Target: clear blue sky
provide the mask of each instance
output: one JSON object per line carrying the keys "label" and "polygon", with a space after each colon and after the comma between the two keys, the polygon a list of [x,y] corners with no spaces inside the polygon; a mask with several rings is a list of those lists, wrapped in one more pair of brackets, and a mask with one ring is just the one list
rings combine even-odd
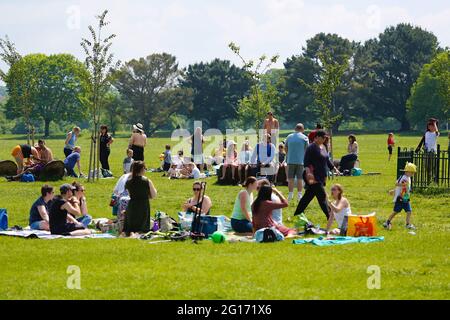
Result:
{"label": "clear blue sky", "polygon": [[[193,62],[210,60],[216,57],[237,61],[227,47],[228,42],[233,41],[241,45],[243,54],[247,57],[257,57],[264,53],[269,55],[277,53],[281,55],[280,64],[293,54],[298,54],[307,39],[319,32],[333,32],[353,40],[363,41],[376,36],[388,26],[403,22],[419,25],[435,34],[443,46],[450,46],[450,0],[377,1],[351,0],[336,1],[314,0],[161,0],[157,1],[141,0],[97,0],[93,1],[81,0],[22,0],[18,1],[0,0],[0,36],[8,35],[15,43],[22,54],[40,52],[48,54],[66,52],[82,58],[82,52],[79,45],[81,37],[87,36],[87,26],[95,22],[93,17],[107,7],[110,11],[111,24],[108,31],[118,34],[113,49],[118,59],[123,61],[157,52],[166,52],[176,55],[182,67]],[[0,63],[0,68],[6,67]]]}

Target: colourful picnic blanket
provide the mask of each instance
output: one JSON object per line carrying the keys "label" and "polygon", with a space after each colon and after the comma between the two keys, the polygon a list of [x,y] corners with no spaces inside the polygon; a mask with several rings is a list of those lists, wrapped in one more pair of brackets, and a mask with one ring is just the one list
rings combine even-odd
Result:
{"label": "colourful picnic blanket", "polygon": [[339,245],[357,243],[368,243],[379,242],[384,241],[384,237],[355,237],[339,236],[334,237],[329,237],[327,238],[323,237],[315,238],[297,239],[293,240],[293,244],[311,244],[319,246],[326,246]]}
{"label": "colourful picnic blanket", "polygon": [[44,239],[48,240],[59,239],[111,239],[116,237],[110,234],[104,233],[106,234],[94,234],[82,236],[70,236],[52,235],[49,231],[27,230],[14,230],[10,231],[1,231],[0,236],[8,236],[24,238],[29,239]]}

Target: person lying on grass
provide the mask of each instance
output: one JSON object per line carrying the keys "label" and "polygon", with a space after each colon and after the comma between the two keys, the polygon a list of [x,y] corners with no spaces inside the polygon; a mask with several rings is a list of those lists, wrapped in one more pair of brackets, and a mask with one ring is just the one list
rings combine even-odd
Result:
{"label": "person lying on grass", "polygon": [[53,234],[67,236],[79,236],[92,234],[90,230],[85,228],[83,224],[78,221],[71,215],[80,216],[81,212],[78,200],[74,196],[75,187],[69,184],[63,184],[60,188],[61,195],[55,197],[51,205],[49,213],[49,222],[50,232]]}
{"label": "person lying on grass", "polygon": [[[330,215],[328,220],[327,229],[327,234],[340,235],[346,235],[347,228],[348,222],[348,216],[351,215],[351,210],[349,201],[343,196],[343,187],[339,184],[334,184],[331,188],[331,195],[334,201],[327,201],[331,209]],[[334,220],[336,220],[338,227],[337,229],[331,229]]]}
{"label": "person lying on grass", "polygon": [[395,190],[390,192],[394,194],[394,207],[393,212],[388,219],[383,225],[385,229],[390,230],[392,229],[392,221],[395,216],[403,210],[406,212],[406,228],[410,230],[415,230],[415,226],[411,222],[412,208],[410,203],[411,181],[411,177],[415,174],[417,170],[416,166],[412,163],[407,162],[403,171],[405,172],[397,181]]}
{"label": "person lying on grass", "polygon": [[[288,203],[285,197],[276,188],[265,185],[260,188],[257,197],[252,206],[253,222],[253,230],[255,231],[264,228],[269,228],[274,227],[282,233],[286,237],[297,235],[297,231],[276,223],[272,218],[272,210],[279,209],[288,207]],[[272,193],[275,193],[280,199],[282,203],[276,203],[270,199],[272,199]]]}
{"label": "person lying on grass", "polygon": [[251,206],[253,202],[253,192],[257,190],[258,184],[257,179],[251,176],[247,178],[243,185],[244,189],[239,192],[237,196],[234,204],[233,211],[231,218],[231,225],[233,230],[238,233],[244,234],[249,233],[253,233],[252,216]]}
{"label": "person lying on grass", "polygon": [[29,225],[32,230],[41,230],[48,231],[50,230],[49,225],[49,208],[54,197],[54,190],[52,186],[46,185],[41,186],[41,195],[33,204],[30,210]]}
{"label": "person lying on grass", "polygon": [[193,196],[187,200],[182,206],[182,211],[189,213],[198,213],[200,207],[201,211],[201,214],[210,215],[210,210],[212,206],[212,202],[210,198],[206,195],[204,196],[203,201],[201,196],[202,192],[202,186],[201,182],[196,181],[193,185]]}
{"label": "person lying on grass", "polygon": [[78,222],[82,223],[85,227],[89,227],[88,226],[92,220],[92,217],[88,214],[88,210],[87,205],[85,193],[85,187],[81,184],[77,182],[73,182],[71,186],[75,187],[74,192],[74,198],[76,198],[79,202],[80,209],[81,215],[79,216],[74,216]]}

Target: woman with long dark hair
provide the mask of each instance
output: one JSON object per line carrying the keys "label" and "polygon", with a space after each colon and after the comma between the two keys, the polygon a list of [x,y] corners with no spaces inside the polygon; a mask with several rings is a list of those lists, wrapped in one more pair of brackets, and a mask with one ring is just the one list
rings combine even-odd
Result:
{"label": "woman with long dark hair", "polygon": [[[275,222],[272,217],[272,210],[280,209],[288,207],[288,203],[286,198],[282,194],[282,193],[275,188],[265,185],[259,189],[258,195],[252,206],[253,222],[253,227],[254,231],[264,228],[268,228],[275,227],[279,231],[285,236],[288,236],[296,234],[296,230],[288,228],[282,225]],[[272,202],[272,191],[278,196],[281,201],[280,203]]]}
{"label": "woman with long dark hair", "polygon": [[146,169],[145,163],[142,161],[134,161],[132,168],[132,173],[130,177],[126,182],[125,187],[129,191],[130,200],[126,211],[124,225],[124,233],[128,236],[133,235],[133,233],[145,233],[150,231],[150,204],[149,200],[156,198],[157,192],[151,180],[145,177]]}
{"label": "woman with long dark hair", "polygon": [[108,128],[105,124],[100,127],[100,160],[102,168],[106,170],[110,170],[109,162],[110,148],[111,144],[115,141],[112,137],[108,132]]}

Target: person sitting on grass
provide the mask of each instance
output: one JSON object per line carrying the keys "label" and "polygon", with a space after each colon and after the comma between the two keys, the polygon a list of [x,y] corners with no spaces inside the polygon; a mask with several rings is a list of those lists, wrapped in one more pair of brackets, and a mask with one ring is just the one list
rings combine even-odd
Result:
{"label": "person sitting on grass", "polygon": [[64,161],[64,165],[67,172],[67,176],[76,178],[80,177],[74,172],[75,165],[77,165],[79,171],[79,175],[83,177],[83,174],[81,170],[80,157],[81,159],[81,147],[77,146],[76,146],[73,151]]}
{"label": "person sitting on grass", "polygon": [[177,164],[172,164],[170,168],[167,173],[167,175],[169,178],[170,179],[178,179],[180,176],[180,171],[177,167]]}
{"label": "person sitting on grass", "polygon": [[17,170],[17,174],[19,174],[23,173],[25,166],[25,158],[29,161],[33,160],[38,161],[40,160],[40,156],[39,153],[36,148],[31,146],[27,144],[22,144],[24,145],[19,145],[15,146],[11,152],[11,154],[14,158],[17,164],[18,169]]}
{"label": "person sitting on grass", "polygon": [[237,157],[236,146],[236,142],[232,140],[231,140],[227,142],[227,148],[226,155],[222,168],[222,175],[220,179],[220,180],[224,180],[226,176],[226,172],[228,167],[231,167],[232,181],[236,180],[235,179],[235,170],[239,165],[239,163]]}
{"label": "person sitting on grass", "polygon": [[69,184],[63,184],[60,188],[61,195],[55,197],[51,205],[49,213],[49,222],[50,232],[55,235],[72,236],[82,236],[91,234],[90,230],[85,228],[83,224],[77,221],[72,215],[76,216],[80,216],[81,214],[79,202],[74,196],[73,192],[76,188]]}
{"label": "person sitting on grass", "polygon": [[[283,208],[279,208],[277,209],[272,210],[272,218],[274,222],[278,224],[283,225]],[[267,179],[262,179],[258,181],[257,191],[259,191],[261,187],[266,186],[272,187],[271,186],[271,182]],[[277,196],[275,192],[272,192],[271,200],[275,203],[281,203],[281,199]]]}
{"label": "person sitting on grass", "polygon": [[395,216],[403,210],[406,212],[406,228],[410,230],[415,230],[415,226],[411,222],[412,208],[410,202],[411,181],[411,177],[415,174],[417,170],[416,166],[412,163],[407,162],[404,169],[404,173],[397,181],[395,190],[393,191],[394,195],[394,207],[393,212],[386,221],[383,225],[385,229],[390,230],[392,229],[392,221]]}
{"label": "person sitting on grass", "polygon": [[200,179],[201,177],[201,173],[198,167],[192,162],[190,162],[186,167],[180,171],[180,179]]}
{"label": "person sitting on grass", "polygon": [[157,195],[157,191],[152,182],[145,176],[146,172],[146,164],[142,161],[134,161],[132,169],[132,173],[125,186],[130,196],[130,200],[125,214],[123,231],[125,235],[133,237],[137,234],[142,233],[146,233],[150,231],[150,199],[154,199]]}
{"label": "person sitting on grass", "polygon": [[[286,157],[285,145],[282,143],[280,143],[278,147],[278,162],[276,170],[275,177],[277,177],[279,172],[280,168],[284,168],[284,169],[286,173],[287,168]],[[288,180],[284,181],[287,182],[287,181]]]}
{"label": "person sitting on grass", "polygon": [[92,217],[88,214],[88,210],[87,205],[85,193],[85,187],[81,184],[77,182],[73,182],[71,186],[75,187],[74,192],[74,196],[79,202],[79,203],[81,214],[80,216],[75,216],[76,220],[81,223],[86,227],[91,223],[92,219]]}
{"label": "person sitting on grass", "polygon": [[[252,152],[249,141],[247,140],[246,140],[243,145],[241,150],[239,154],[239,168],[238,172],[239,176],[239,181],[241,182],[246,180],[252,154]],[[244,177],[242,177],[242,173],[244,173]]]}
{"label": "person sitting on grass", "polygon": [[237,196],[235,201],[231,218],[231,227],[235,232],[244,234],[247,233],[253,233],[252,216],[251,206],[253,202],[253,192],[257,190],[258,183],[255,177],[252,176],[247,178],[243,186],[245,189],[240,191]]}
{"label": "person sitting on grass", "polygon": [[204,196],[203,200],[201,199],[202,187],[202,183],[197,181],[193,185],[193,196],[187,200],[182,206],[182,210],[187,213],[194,213],[198,212],[199,208],[201,209],[200,214],[210,215],[210,210],[212,206],[212,202],[210,198],[206,195]]}
{"label": "person sitting on grass", "polygon": [[29,225],[32,230],[41,230],[48,231],[50,230],[49,225],[49,209],[52,201],[54,197],[54,190],[52,186],[46,185],[41,186],[41,195],[33,204],[30,210]]}
{"label": "person sitting on grass", "polygon": [[[334,184],[331,188],[331,193],[333,200],[328,202],[331,209],[330,216],[328,220],[327,229],[327,234],[341,235],[344,236],[346,235],[348,223],[348,216],[351,215],[351,210],[349,201],[343,196],[343,187],[339,184]],[[337,229],[331,229],[334,220],[336,220],[338,227]]]}
{"label": "person sitting on grass", "polygon": [[[276,188],[265,185],[260,188],[257,197],[252,206],[253,222],[253,229],[255,233],[258,229],[275,227],[279,231],[285,236],[292,236],[298,233],[295,229],[291,229],[284,226],[275,222],[272,217],[272,210],[279,209],[288,207],[288,203],[285,197]],[[272,193],[274,193],[280,198],[281,202],[276,204],[272,199]]]}
{"label": "person sitting on grass", "polygon": [[133,156],[133,150],[131,149],[127,149],[127,157],[124,158],[123,163],[123,173],[126,174],[131,173],[131,167],[134,161]]}

